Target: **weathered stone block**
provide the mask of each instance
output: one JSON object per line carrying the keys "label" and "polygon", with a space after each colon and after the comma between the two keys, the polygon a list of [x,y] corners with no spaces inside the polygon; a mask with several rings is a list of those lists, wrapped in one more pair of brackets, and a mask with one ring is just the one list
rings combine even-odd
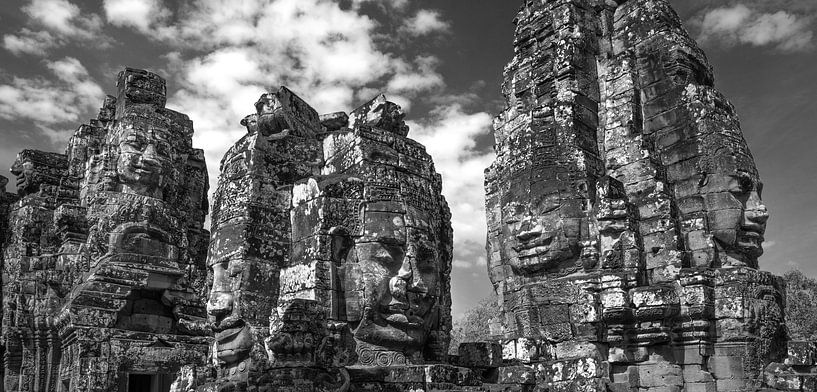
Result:
{"label": "weathered stone block", "polygon": [[458,348],[459,362],[460,366],[473,367],[499,367],[502,363],[502,348],[501,344],[494,342],[468,342],[460,344]]}
{"label": "weathered stone block", "polygon": [[525,366],[505,366],[497,369],[498,373],[498,384],[516,384],[531,385],[536,383],[536,371],[533,367]]}
{"label": "weathered stone block", "polygon": [[728,379],[741,379],[745,377],[744,366],[744,356],[728,356],[720,355],[716,354],[710,357],[708,362],[708,366],[711,373],[717,380]]}
{"label": "weathered stone block", "polygon": [[794,341],[789,341],[787,345],[788,349],[788,354],[785,360],[786,365],[811,366],[815,364],[815,360],[817,360],[817,349],[814,342]]}
{"label": "weathered stone block", "polygon": [[609,365],[596,358],[580,358],[578,359],[562,360],[536,364],[536,368],[537,374],[536,378],[539,383],[546,383],[567,382],[585,379],[592,379],[602,377],[609,377]]}

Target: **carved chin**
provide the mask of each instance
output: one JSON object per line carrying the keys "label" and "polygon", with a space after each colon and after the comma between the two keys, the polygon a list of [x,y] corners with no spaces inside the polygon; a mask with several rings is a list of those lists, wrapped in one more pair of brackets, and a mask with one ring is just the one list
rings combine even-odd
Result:
{"label": "carved chin", "polygon": [[734,231],[726,231],[722,232],[718,231],[714,233],[714,237],[722,248],[729,253],[740,255],[750,258],[756,258],[762,255],[764,251],[762,245],[764,238],[762,234],[752,231],[740,231],[736,235]]}
{"label": "carved chin", "polygon": [[762,255],[764,251],[762,245],[764,238],[761,236],[755,234],[757,233],[753,233],[743,234],[744,233],[738,235],[735,245],[739,252],[744,254],[750,257],[758,257]]}
{"label": "carved chin", "polygon": [[130,171],[120,174],[119,178],[120,182],[139,192],[150,192],[159,188],[161,175],[158,172],[140,171]]}
{"label": "carved chin", "polygon": [[396,348],[421,347],[425,343],[426,337],[426,325],[425,320],[416,318],[410,318],[401,314],[392,314],[388,315],[377,315],[378,321],[368,320],[364,320],[355,332],[355,337],[359,340],[375,345]]}
{"label": "carved chin", "polygon": [[248,357],[253,345],[253,336],[248,326],[232,328],[218,332],[215,337],[217,344],[217,357],[222,361],[228,364],[238,362]]}

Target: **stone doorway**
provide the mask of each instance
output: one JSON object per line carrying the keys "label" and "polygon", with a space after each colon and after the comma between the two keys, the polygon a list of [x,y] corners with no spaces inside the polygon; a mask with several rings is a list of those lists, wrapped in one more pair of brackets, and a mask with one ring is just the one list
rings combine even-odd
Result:
{"label": "stone doorway", "polygon": [[175,378],[175,374],[157,373],[129,373],[122,377],[121,379],[118,392],[169,392],[172,382]]}

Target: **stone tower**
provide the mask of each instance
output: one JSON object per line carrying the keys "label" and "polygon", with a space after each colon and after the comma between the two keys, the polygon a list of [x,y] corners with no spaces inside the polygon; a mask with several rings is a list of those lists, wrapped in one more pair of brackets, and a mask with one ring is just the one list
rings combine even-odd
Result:
{"label": "stone tower", "polygon": [[41,391],[111,391],[149,385],[167,386],[183,363],[204,363],[210,342],[203,299],[206,276],[205,260],[208,232],[202,228],[208,210],[206,169],[202,150],[192,148],[193,124],[186,115],[165,108],[166,92],[165,81],[151,72],[127,68],[118,75],[118,96],[107,96],[97,118],[78,128],[63,154],[25,150],[18,155],[13,167],[19,200],[11,205],[3,269],[3,302],[4,386],[6,392]]}
{"label": "stone tower", "polygon": [[495,119],[496,160],[486,172],[489,274],[501,301],[503,336],[510,356],[543,370],[544,378],[536,382],[563,391],[668,390],[746,391],[763,386],[764,367],[785,357],[784,287],[779,278],[757,269],[768,213],[759,196],[762,185],[732,105],[714,88],[711,68],[667,1],[525,0],[515,20],[514,57],[506,67],[503,91],[508,107]]}
{"label": "stone tower", "polygon": [[[381,95],[348,114],[341,112],[320,116],[304,101],[285,87],[262,95],[255,107],[257,112],[243,119],[248,132],[225,154],[214,202],[212,235],[208,260],[213,278],[207,309],[216,338],[212,357],[217,361],[215,378],[191,376],[184,384],[206,391],[260,387],[276,390],[345,391],[374,383],[403,388],[424,384],[429,364],[446,362],[451,321],[450,276],[452,257],[452,234],[448,206],[441,194],[442,181],[424,147],[407,137],[408,131],[401,108]],[[412,376],[401,380],[400,374]]]}

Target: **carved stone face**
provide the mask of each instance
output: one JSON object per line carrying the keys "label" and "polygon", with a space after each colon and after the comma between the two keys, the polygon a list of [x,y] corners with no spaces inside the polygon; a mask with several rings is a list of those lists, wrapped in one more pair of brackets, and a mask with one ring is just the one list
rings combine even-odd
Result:
{"label": "carved stone face", "polygon": [[707,174],[700,188],[708,214],[707,217],[710,229],[717,245],[723,249],[730,260],[756,267],[756,260],[763,252],[762,244],[769,215],[765,205],[761,199],[762,185],[756,177],[744,171],[734,171],[730,172]]}
{"label": "carved stone face", "polygon": [[27,193],[32,190],[32,177],[34,173],[34,167],[33,163],[29,162],[24,162],[20,165],[12,168],[12,172],[16,175],[16,186],[18,194],[23,194]]}
{"label": "carved stone face", "polygon": [[[503,223],[501,227],[504,240],[502,252],[503,259],[510,265],[514,273],[520,275],[530,275],[544,273],[559,272],[573,266],[579,256],[579,244],[581,220],[585,215],[573,200],[561,200],[557,192],[537,196],[530,200],[521,200],[517,203],[508,203],[502,212]],[[527,193],[519,197],[531,197]]]}
{"label": "carved stone face", "polygon": [[[255,104],[257,115],[251,121],[255,123],[249,123],[263,135],[267,136],[280,133],[289,128],[283,108],[283,105],[276,94],[272,93],[264,93]],[[250,130],[249,125],[247,130]]]}
{"label": "carved stone face", "polygon": [[249,357],[254,344],[254,339],[250,329],[243,319],[238,304],[240,293],[237,289],[240,285],[241,275],[235,263],[221,262],[210,266],[213,276],[213,283],[207,305],[208,318],[215,333],[216,355],[220,362],[228,366],[236,364]]}
{"label": "carved stone face", "polygon": [[[422,348],[427,338],[431,325],[435,320],[435,307],[439,294],[441,259],[438,250],[439,243],[426,219],[409,218],[416,226],[407,228],[405,215],[392,212],[369,212],[365,215],[364,236],[356,241],[355,252],[362,268],[365,290],[365,299],[363,317],[354,335],[358,340],[380,346],[408,351]],[[422,214],[414,211],[408,214]]]}
{"label": "carved stone face", "polygon": [[117,175],[125,193],[133,193],[156,197],[165,180],[166,174],[172,162],[173,153],[170,141],[170,131],[165,127],[156,123],[140,117],[124,117],[117,126],[119,128],[118,133],[119,156],[117,162]]}

